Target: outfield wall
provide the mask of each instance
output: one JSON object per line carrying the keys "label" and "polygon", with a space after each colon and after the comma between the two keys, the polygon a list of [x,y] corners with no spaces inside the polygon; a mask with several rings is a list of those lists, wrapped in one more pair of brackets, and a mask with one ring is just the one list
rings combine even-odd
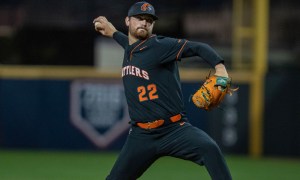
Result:
{"label": "outfield wall", "polygon": [[[88,68],[67,69],[53,68],[55,67],[44,68],[32,67],[32,69],[13,67],[0,70],[2,77],[0,81],[0,147],[7,148],[23,148],[56,149],[99,150],[119,150],[123,144],[129,127],[128,123],[129,119],[121,79],[118,74],[98,73],[91,74]],[[186,107],[190,121],[196,126],[203,129],[213,136],[215,136],[217,141],[222,145],[227,152],[247,152],[247,115],[241,112],[247,111],[247,101],[241,101],[240,97],[247,97],[247,85],[241,85],[241,90],[231,98],[227,99],[222,106],[223,110],[219,109],[214,110],[214,116],[204,111],[197,109],[190,101],[190,95],[194,93],[199,86],[199,74],[191,74],[191,71],[183,72],[183,81],[182,85]],[[225,114],[228,112],[234,112],[236,116],[229,116]],[[187,75],[194,78],[187,78]]]}
{"label": "outfield wall", "polygon": [[[129,119],[124,95],[122,85],[119,79],[112,79],[101,78],[97,79],[52,80],[36,80],[28,79],[24,80],[12,79],[2,79],[0,82],[0,117],[1,121],[0,126],[0,147],[17,148],[59,149],[119,149],[123,143],[129,127],[128,123]],[[241,120],[236,119],[240,114],[240,107],[242,107],[236,98],[233,103],[227,99],[223,105],[224,110],[213,110],[217,113],[213,116],[208,113],[197,109],[189,100],[189,96],[197,89],[199,84],[194,82],[183,82],[184,100],[187,108],[188,116],[193,124],[207,131],[214,136],[218,137],[229,151],[246,152],[246,148],[245,143],[247,139],[244,135],[247,127]],[[237,112],[233,117],[228,117],[227,112]],[[210,129],[212,122],[215,127]],[[239,123],[243,125],[238,129]]]}
{"label": "outfield wall", "polygon": [[[129,127],[128,123],[129,119],[121,80],[118,73],[105,73],[93,72],[88,68],[67,69],[63,68],[42,68],[34,67],[30,69],[19,69],[15,67],[9,69],[0,69],[0,148],[48,149],[89,150],[118,150],[122,147]],[[248,153],[249,145],[249,86],[246,79],[247,75],[243,74],[239,75],[233,73],[234,85],[240,87],[239,91],[232,96],[227,97],[220,108],[209,112],[197,109],[189,100],[191,94],[195,92],[199,85],[204,80],[196,77],[205,77],[207,70],[196,72],[182,70],[182,87],[188,116],[192,124],[208,132],[218,143],[225,153]],[[293,82],[296,88],[299,87],[300,74],[279,74],[269,73],[266,78],[265,106],[264,137],[264,155],[273,155],[300,156],[300,134],[299,115],[300,99],[298,94],[290,98],[286,98],[290,91],[286,87]]]}

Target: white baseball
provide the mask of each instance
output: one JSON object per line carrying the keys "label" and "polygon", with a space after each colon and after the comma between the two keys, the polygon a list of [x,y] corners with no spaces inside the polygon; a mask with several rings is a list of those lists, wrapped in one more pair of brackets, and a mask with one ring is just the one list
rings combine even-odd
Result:
{"label": "white baseball", "polygon": [[100,22],[95,22],[94,26],[95,25],[96,26],[100,25]]}

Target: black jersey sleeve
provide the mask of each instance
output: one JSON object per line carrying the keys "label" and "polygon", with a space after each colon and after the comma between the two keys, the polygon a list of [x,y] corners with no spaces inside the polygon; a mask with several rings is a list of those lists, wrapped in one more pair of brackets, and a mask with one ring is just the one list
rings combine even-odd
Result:
{"label": "black jersey sleeve", "polygon": [[218,64],[220,63],[224,63],[224,61],[222,57],[212,48],[207,44],[199,42],[188,41],[185,46],[182,52],[182,58],[187,57],[198,56],[200,57],[213,67]]}
{"label": "black jersey sleeve", "polygon": [[159,63],[166,63],[178,60],[182,59],[181,58],[182,51],[187,41],[188,40],[172,38],[161,36],[160,36],[156,39],[158,47],[157,48],[156,53],[160,55],[159,61],[161,62]]}
{"label": "black jersey sleeve", "polygon": [[115,32],[113,35],[113,39],[125,49],[126,47],[127,45],[128,47],[128,36],[127,36],[123,33],[119,31]]}

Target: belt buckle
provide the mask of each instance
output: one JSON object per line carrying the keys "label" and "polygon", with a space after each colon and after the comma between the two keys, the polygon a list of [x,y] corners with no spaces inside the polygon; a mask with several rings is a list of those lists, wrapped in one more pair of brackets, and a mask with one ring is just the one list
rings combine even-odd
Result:
{"label": "belt buckle", "polygon": [[147,128],[148,130],[152,128],[150,128],[151,125],[149,121],[148,123],[147,126],[148,124]]}

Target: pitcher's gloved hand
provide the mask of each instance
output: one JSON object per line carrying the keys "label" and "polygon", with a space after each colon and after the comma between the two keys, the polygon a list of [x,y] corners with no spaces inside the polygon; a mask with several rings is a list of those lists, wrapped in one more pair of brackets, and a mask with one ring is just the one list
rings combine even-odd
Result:
{"label": "pitcher's gloved hand", "polygon": [[206,78],[206,80],[197,92],[192,96],[192,100],[193,102],[197,107],[205,110],[208,111],[218,106],[223,100],[226,94],[228,94],[232,95],[232,92],[237,90],[238,88],[234,89],[230,89],[231,83],[231,78],[227,77],[223,77],[214,75]]}

